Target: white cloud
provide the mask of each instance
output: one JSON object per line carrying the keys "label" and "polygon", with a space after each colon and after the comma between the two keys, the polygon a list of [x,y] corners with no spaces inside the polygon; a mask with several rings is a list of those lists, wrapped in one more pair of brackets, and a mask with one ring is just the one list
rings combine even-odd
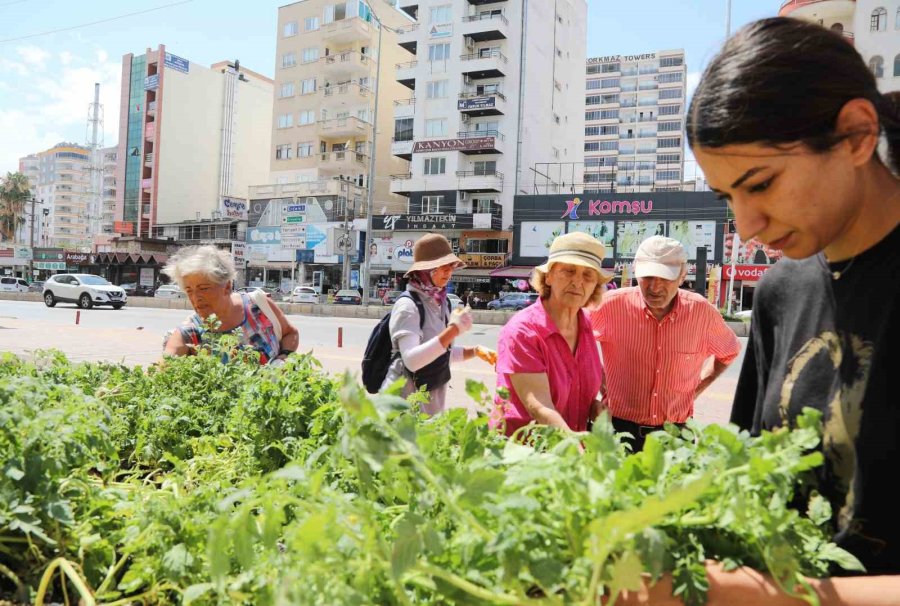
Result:
{"label": "white cloud", "polygon": [[50,54],[36,47],[19,47],[17,52],[21,62],[0,59],[0,132],[13,133],[13,136],[0,137],[0,174],[18,169],[18,159],[29,154],[43,151],[62,141],[85,143],[89,105],[93,102],[95,81],[101,84],[101,101],[104,111],[104,146],[117,144],[121,78],[121,67],[119,63],[109,61],[107,53],[97,50],[88,50],[84,53],[64,51],[58,55],[60,61],[52,63]]}
{"label": "white cloud", "polygon": [[686,83],[687,93],[686,97],[689,103],[701,79],[702,73],[698,72],[692,72],[687,74],[687,78]]}
{"label": "white cloud", "polygon": [[48,60],[51,56],[51,52],[36,46],[28,45],[26,46],[20,46],[16,48],[17,55],[29,66],[39,71],[44,71]]}

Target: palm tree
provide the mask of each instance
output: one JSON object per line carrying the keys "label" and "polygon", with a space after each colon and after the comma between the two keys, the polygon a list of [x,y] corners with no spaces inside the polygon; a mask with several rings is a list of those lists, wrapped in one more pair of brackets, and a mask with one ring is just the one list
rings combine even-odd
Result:
{"label": "palm tree", "polygon": [[27,177],[22,172],[8,173],[5,177],[0,177],[0,240],[14,241],[17,228],[25,221],[25,204],[31,195]]}

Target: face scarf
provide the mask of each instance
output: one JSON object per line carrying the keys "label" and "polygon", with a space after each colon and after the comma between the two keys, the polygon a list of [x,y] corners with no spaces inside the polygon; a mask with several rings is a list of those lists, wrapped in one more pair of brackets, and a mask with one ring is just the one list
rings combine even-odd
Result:
{"label": "face scarf", "polygon": [[430,297],[431,297],[442,309],[447,297],[446,287],[439,287],[433,284],[430,270],[421,270],[410,273],[409,283],[417,290]]}

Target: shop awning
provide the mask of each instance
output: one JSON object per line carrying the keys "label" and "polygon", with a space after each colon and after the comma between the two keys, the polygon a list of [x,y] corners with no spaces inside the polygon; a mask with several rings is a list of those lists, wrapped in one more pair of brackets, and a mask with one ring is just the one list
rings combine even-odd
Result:
{"label": "shop awning", "polygon": [[454,270],[453,275],[456,276],[465,276],[486,277],[490,277],[492,270],[488,269],[470,268],[465,268],[461,269]]}
{"label": "shop awning", "polygon": [[145,252],[141,253],[111,252],[100,252],[95,257],[96,263],[103,264],[126,265],[161,265],[165,263],[168,257],[166,254]]}
{"label": "shop awning", "polygon": [[529,266],[506,266],[491,271],[490,276],[494,278],[526,279],[530,277],[534,268]]}

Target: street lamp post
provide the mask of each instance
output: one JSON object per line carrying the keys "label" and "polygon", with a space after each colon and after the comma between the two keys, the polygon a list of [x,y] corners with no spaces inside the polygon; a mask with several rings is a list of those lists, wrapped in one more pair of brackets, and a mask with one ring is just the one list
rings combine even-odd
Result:
{"label": "street lamp post", "polygon": [[[35,212],[35,207],[37,200],[33,195],[30,200],[31,204],[31,218],[29,243],[31,250],[31,255],[29,261],[29,271],[28,280],[30,284],[34,277],[34,227],[36,219]],[[43,205],[43,200],[40,201]],[[46,208],[45,213],[46,215]]]}
{"label": "street lamp post", "polygon": [[376,75],[374,89],[374,103],[371,145],[367,183],[366,228],[366,235],[367,241],[363,243],[365,247],[364,268],[361,278],[364,284],[362,298],[362,305],[369,305],[371,282],[370,276],[371,256],[369,241],[373,239],[372,233],[373,227],[373,208],[377,131],[379,90],[381,74],[382,46],[382,31],[384,26],[370,5],[369,9],[378,28],[378,41],[376,55]]}

